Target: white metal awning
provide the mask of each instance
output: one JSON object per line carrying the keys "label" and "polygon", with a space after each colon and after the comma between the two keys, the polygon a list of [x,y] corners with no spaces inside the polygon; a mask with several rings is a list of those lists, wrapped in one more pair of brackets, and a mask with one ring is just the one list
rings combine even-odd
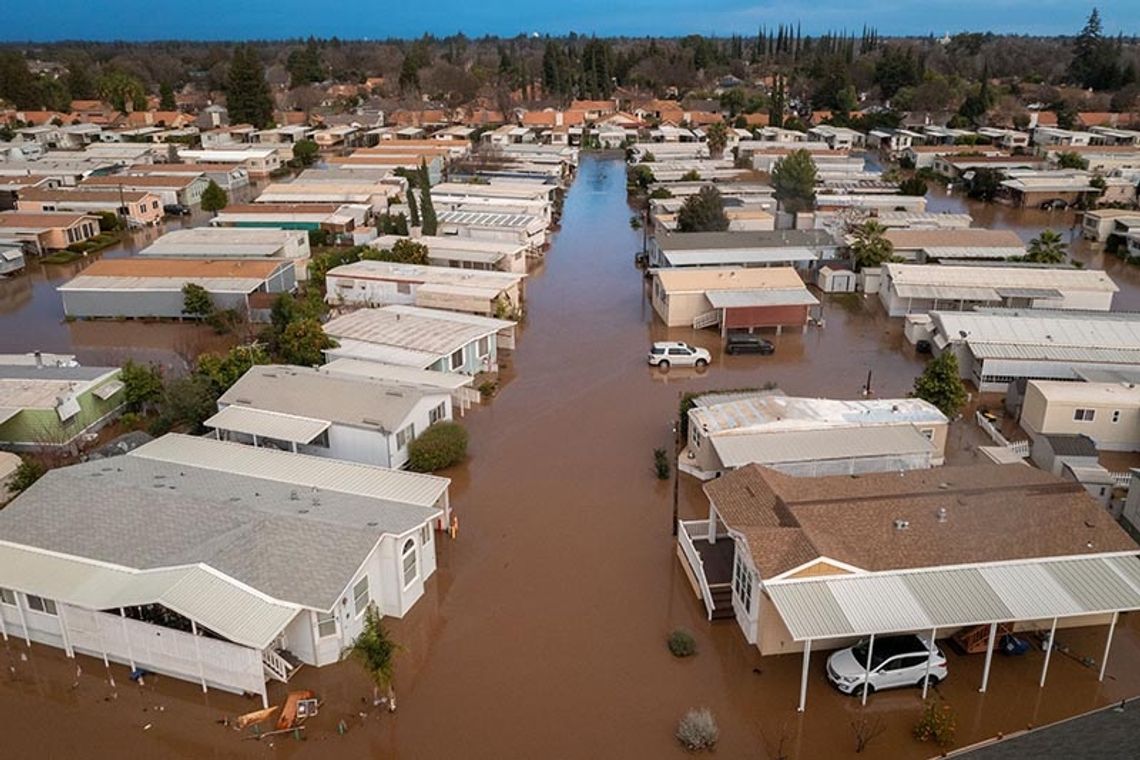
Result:
{"label": "white metal awning", "polygon": [[117,380],[113,380],[95,389],[93,393],[97,397],[102,400],[108,400],[125,388],[125,384],[121,381]]}
{"label": "white metal awning", "polygon": [[1140,556],[1130,555],[1011,562],[963,567],[914,570],[769,582],[763,586],[796,641],[850,637],[959,627],[1020,620],[1037,620],[1140,609]]}
{"label": "white metal awning", "polygon": [[713,308],[737,308],[802,305],[814,305],[819,302],[806,288],[772,288],[767,289],[733,290],[714,290],[706,292],[706,297]]}
{"label": "white metal awning", "polygon": [[306,445],[327,430],[332,425],[329,421],[306,418],[242,406],[229,405],[203,423],[207,427]]}
{"label": "white metal awning", "polygon": [[0,544],[0,586],[92,610],[103,610],[156,603],[161,604],[236,643],[258,649],[265,649],[298,613],[299,607],[267,599],[200,565],[135,571],[9,544]]}
{"label": "white metal awning", "polygon": [[0,424],[6,422],[20,413],[22,410],[21,408],[5,407],[0,407]]}

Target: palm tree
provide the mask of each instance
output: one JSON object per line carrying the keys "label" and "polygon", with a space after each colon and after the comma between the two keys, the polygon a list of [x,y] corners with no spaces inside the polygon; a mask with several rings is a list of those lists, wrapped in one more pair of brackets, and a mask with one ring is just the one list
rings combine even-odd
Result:
{"label": "palm tree", "polygon": [[348,650],[348,657],[357,661],[364,669],[374,684],[374,703],[378,701],[377,695],[382,689],[387,691],[391,709],[395,710],[394,691],[392,685],[395,655],[400,647],[389,638],[382,625],[380,616],[374,605],[369,605],[365,612],[363,628]]}
{"label": "palm tree", "polygon": [[1035,238],[1030,241],[1026,255],[1023,260],[1034,263],[1051,264],[1058,264],[1064,262],[1067,257],[1067,245],[1060,234],[1050,229],[1045,229]]}
{"label": "palm tree", "polygon": [[875,220],[868,220],[856,229],[851,247],[856,266],[860,270],[867,267],[877,267],[890,260],[894,254],[893,245],[885,236],[886,228]]}

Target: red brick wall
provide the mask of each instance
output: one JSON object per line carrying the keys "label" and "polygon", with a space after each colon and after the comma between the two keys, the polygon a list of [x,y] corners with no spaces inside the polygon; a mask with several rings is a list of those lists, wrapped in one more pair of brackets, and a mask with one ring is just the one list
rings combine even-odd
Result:
{"label": "red brick wall", "polygon": [[747,307],[726,309],[725,320],[726,327],[730,329],[740,329],[752,327],[789,326],[800,326],[806,323],[807,319],[808,309],[806,305],[789,306]]}

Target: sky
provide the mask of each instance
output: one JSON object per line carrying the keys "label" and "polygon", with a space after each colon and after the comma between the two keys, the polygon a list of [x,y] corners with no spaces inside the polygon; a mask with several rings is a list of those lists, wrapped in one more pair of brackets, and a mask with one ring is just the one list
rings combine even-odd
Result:
{"label": "sky", "polygon": [[[664,36],[753,34],[759,26],[799,22],[805,34],[847,29],[858,32],[866,23],[885,35],[919,35],[979,31],[1036,35],[1074,34],[1082,27],[1093,5],[1069,0],[873,0],[855,3],[836,0],[769,0],[765,2],[738,0],[432,0],[414,2],[383,0],[344,0],[326,5],[305,0],[54,0],[49,3],[10,0],[1,15],[0,41],[199,39],[203,40],[277,39],[313,36],[353,39],[409,38],[429,33],[441,36],[461,32],[470,36],[532,34],[660,35]],[[1098,4],[1107,34],[1140,35],[1140,3],[1136,0],[1102,0]]]}

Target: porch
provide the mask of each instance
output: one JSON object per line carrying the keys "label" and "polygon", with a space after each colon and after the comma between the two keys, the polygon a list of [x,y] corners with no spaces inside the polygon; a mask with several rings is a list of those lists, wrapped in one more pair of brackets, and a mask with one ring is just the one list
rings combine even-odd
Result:
{"label": "porch", "polygon": [[678,521],[678,556],[697,597],[704,603],[709,620],[734,618],[732,602],[732,577],[735,552],[735,543],[722,522],[717,520],[710,540],[710,520]]}

